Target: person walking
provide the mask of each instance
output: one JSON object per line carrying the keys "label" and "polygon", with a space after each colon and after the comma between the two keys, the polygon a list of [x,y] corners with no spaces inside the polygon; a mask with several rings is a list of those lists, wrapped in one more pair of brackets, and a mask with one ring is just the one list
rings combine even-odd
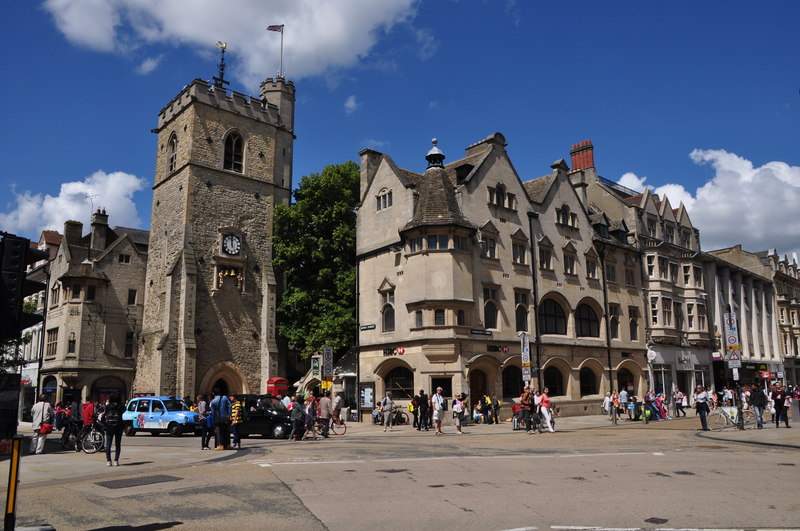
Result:
{"label": "person walking", "polygon": [[763,429],[763,418],[764,408],[768,405],[768,400],[765,391],[761,389],[759,383],[755,382],[751,388],[750,395],[750,404],[752,407],[757,423],[757,429]]}
{"label": "person walking", "polygon": [[319,416],[323,419],[322,430],[322,437],[328,439],[331,420],[333,416],[333,404],[330,398],[330,391],[326,390],[319,402]]}
{"label": "person walking", "polygon": [[707,423],[707,415],[709,411],[709,405],[710,397],[708,392],[701,386],[697,386],[695,398],[695,406],[697,414],[699,414],[701,422],[701,428],[704,432],[709,430]]}
{"label": "person walking", "polygon": [[34,434],[31,440],[31,444],[29,454],[42,454],[44,449],[45,441],[47,436],[52,430],[55,417],[53,407],[47,400],[47,394],[41,393],[38,397],[38,401],[31,407],[32,423]]}
{"label": "person walking", "polygon": [[393,431],[392,426],[394,413],[393,408],[394,404],[391,391],[387,391],[386,394],[381,403],[381,409],[382,407],[384,426],[383,431],[386,432],[388,427],[388,431]]}
{"label": "person walking", "polygon": [[442,387],[437,387],[436,393],[431,397],[430,404],[432,411],[432,416],[436,435],[444,435],[442,428],[442,422],[444,414],[446,410],[446,401],[442,394]]}
{"label": "person walking", "polygon": [[304,410],[305,415],[304,419],[306,432],[303,438],[313,437],[313,440],[317,441],[317,432],[315,419],[317,415],[316,406],[316,402],[313,395],[308,394],[305,401]]}
{"label": "person walking", "polygon": [[298,400],[297,396],[292,396],[290,403],[290,419],[292,422],[292,429],[289,435],[289,439],[295,441],[300,441],[303,434],[304,428],[305,413],[302,405]]}
{"label": "person walking", "polygon": [[231,404],[230,399],[222,394],[220,388],[214,388],[213,391],[215,398],[211,401],[210,406],[214,418],[215,432],[215,439],[216,441],[215,450],[219,451],[228,449],[230,442],[230,426]]}
{"label": "person walking", "polygon": [[619,400],[620,408],[623,414],[627,412],[629,419],[633,419],[632,418],[631,410],[628,409],[629,395],[627,390],[624,386],[619,393]]}
{"label": "person walking", "polygon": [[232,394],[229,398],[231,405],[231,431],[233,438],[233,440],[231,448],[236,449],[240,449],[241,438],[239,428],[243,421],[242,403]]}
{"label": "person walking", "polygon": [[790,428],[791,427],[788,422],[788,412],[785,403],[787,398],[787,394],[779,382],[775,387],[771,394],[771,398],[774,403],[775,411],[775,418],[776,428],[778,428],[781,420],[784,420],[786,428]]}
{"label": "person walking", "polygon": [[342,420],[348,420],[346,419],[341,419],[341,412],[343,408],[344,402],[341,391],[336,392],[332,402],[333,406],[333,420],[338,426]]}
{"label": "person walking", "polygon": [[418,397],[419,420],[417,428],[418,432],[422,429],[429,432],[430,424],[430,420],[429,399],[424,390],[420,389]]}
{"label": "person walking", "polygon": [[541,397],[541,408],[542,415],[547,428],[550,433],[556,432],[553,426],[552,416],[549,393],[549,388],[545,387],[542,392]]}
{"label": "person walking", "polygon": [[[124,428],[122,417],[124,410],[124,406],[118,394],[112,394],[105,405],[103,416],[103,420],[105,435],[105,451],[107,462],[107,467],[114,466],[119,466],[119,461],[121,450],[121,441]],[[114,461],[111,460],[111,448],[112,438],[115,446]]]}
{"label": "person walking", "polygon": [[413,417],[413,426],[418,432],[420,429],[419,406],[419,395],[415,395],[412,399],[409,405],[409,409],[412,413]]}
{"label": "person walking", "polygon": [[198,415],[198,420],[201,430],[201,450],[210,450],[209,444],[213,428],[213,417],[209,405],[209,398],[208,394],[197,395],[196,404]]}
{"label": "person walking", "polygon": [[674,408],[676,418],[681,417],[681,412],[685,418],[686,414],[683,401],[684,401],[685,395],[677,386],[673,394]]}

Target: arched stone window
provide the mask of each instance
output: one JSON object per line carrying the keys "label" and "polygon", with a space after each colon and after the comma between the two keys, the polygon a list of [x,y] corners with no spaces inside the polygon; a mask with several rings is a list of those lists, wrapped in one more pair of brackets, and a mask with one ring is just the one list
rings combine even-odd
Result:
{"label": "arched stone window", "polygon": [[543,380],[543,386],[549,388],[549,396],[561,396],[565,395],[565,391],[564,378],[561,371],[556,366],[551,366],[544,369]]}
{"label": "arched stone window", "polygon": [[498,321],[498,314],[497,307],[494,301],[490,300],[485,303],[484,308],[484,323],[486,329],[497,329]]}
{"label": "arched stone window", "polygon": [[520,368],[514,365],[510,365],[503,370],[502,375],[503,392],[502,396],[505,398],[516,398],[521,396],[523,388],[522,373]]}
{"label": "arched stone window", "polygon": [[414,380],[412,371],[405,367],[396,367],[389,372],[385,379],[385,383],[386,391],[391,391],[394,399],[411,399],[414,395]]}
{"label": "arched stone window", "polygon": [[576,313],[576,332],[578,337],[599,337],[599,320],[593,309],[588,304],[582,304],[578,306]]}
{"label": "arched stone window", "polygon": [[539,326],[541,334],[551,334],[566,335],[566,318],[563,310],[559,303],[551,299],[545,299],[539,307]]}
{"label": "arched stone window", "polygon": [[242,136],[234,132],[227,136],[225,140],[224,157],[224,164],[222,168],[240,173],[243,173],[243,152],[244,142]]}
{"label": "arched stone window", "polygon": [[589,395],[594,395],[598,394],[599,385],[598,382],[598,378],[595,372],[586,366],[579,371],[580,389],[580,393],[581,397]]}
{"label": "arched stone window", "polygon": [[170,137],[168,142],[167,149],[167,157],[168,173],[171,173],[175,171],[177,167],[177,161],[178,141],[177,136],[174,132]]}

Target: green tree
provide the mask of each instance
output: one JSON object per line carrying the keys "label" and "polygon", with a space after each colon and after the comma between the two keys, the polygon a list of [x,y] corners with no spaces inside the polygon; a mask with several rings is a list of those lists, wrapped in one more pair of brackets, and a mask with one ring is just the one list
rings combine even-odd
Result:
{"label": "green tree", "polygon": [[359,168],[355,162],[350,161],[343,164],[326,166],[321,173],[303,177],[294,193],[295,202],[290,205],[280,205],[275,208],[273,264],[278,272],[286,275],[286,287],[278,307],[278,332],[306,358],[329,344],[339,356],[354,345],[356,336],[355,298],[356,284],[356,208],[359,201],[360,179]]}

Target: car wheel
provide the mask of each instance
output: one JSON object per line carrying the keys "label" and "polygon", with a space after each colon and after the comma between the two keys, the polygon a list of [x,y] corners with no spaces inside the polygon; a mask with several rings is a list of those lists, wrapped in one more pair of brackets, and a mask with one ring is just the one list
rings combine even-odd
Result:
{"label": "car wheel", "polygon": [[127,424],[124,429],[124,432],[126,436],[135,436],[137,431],[137,430],[133,428],[132,424]]}
{"label": "car wheel", "polygon": [[182,429],[181,425],[173,422],[169,424],[168,429],[168,433],[173,437],[179,437],[182,433]]}
{"label": "car wheel", "polygon": [[287,437],[288,431],[284,425],[279,423],[275,423],[271,429],[272,437],[276,439],[283,439]]}

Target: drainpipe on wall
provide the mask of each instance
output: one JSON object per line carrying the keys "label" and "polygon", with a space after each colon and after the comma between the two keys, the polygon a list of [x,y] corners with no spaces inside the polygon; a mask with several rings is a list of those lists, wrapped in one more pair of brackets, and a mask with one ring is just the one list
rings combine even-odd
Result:
{"label": "drainpipe on wall", "polygon": [[531,268],[533,300],[533,311],[534,315],[533,324],[535,332],[534,337],[536,357],[537,379],[537,385],[540,392],[543,387],[543,380],[541,368],[541,339],[538,324],[538,290],[535,242],[533,228],[533,219],[538,219],[538,213],[534,212],[528,212],[530,240],[531,242]]}

